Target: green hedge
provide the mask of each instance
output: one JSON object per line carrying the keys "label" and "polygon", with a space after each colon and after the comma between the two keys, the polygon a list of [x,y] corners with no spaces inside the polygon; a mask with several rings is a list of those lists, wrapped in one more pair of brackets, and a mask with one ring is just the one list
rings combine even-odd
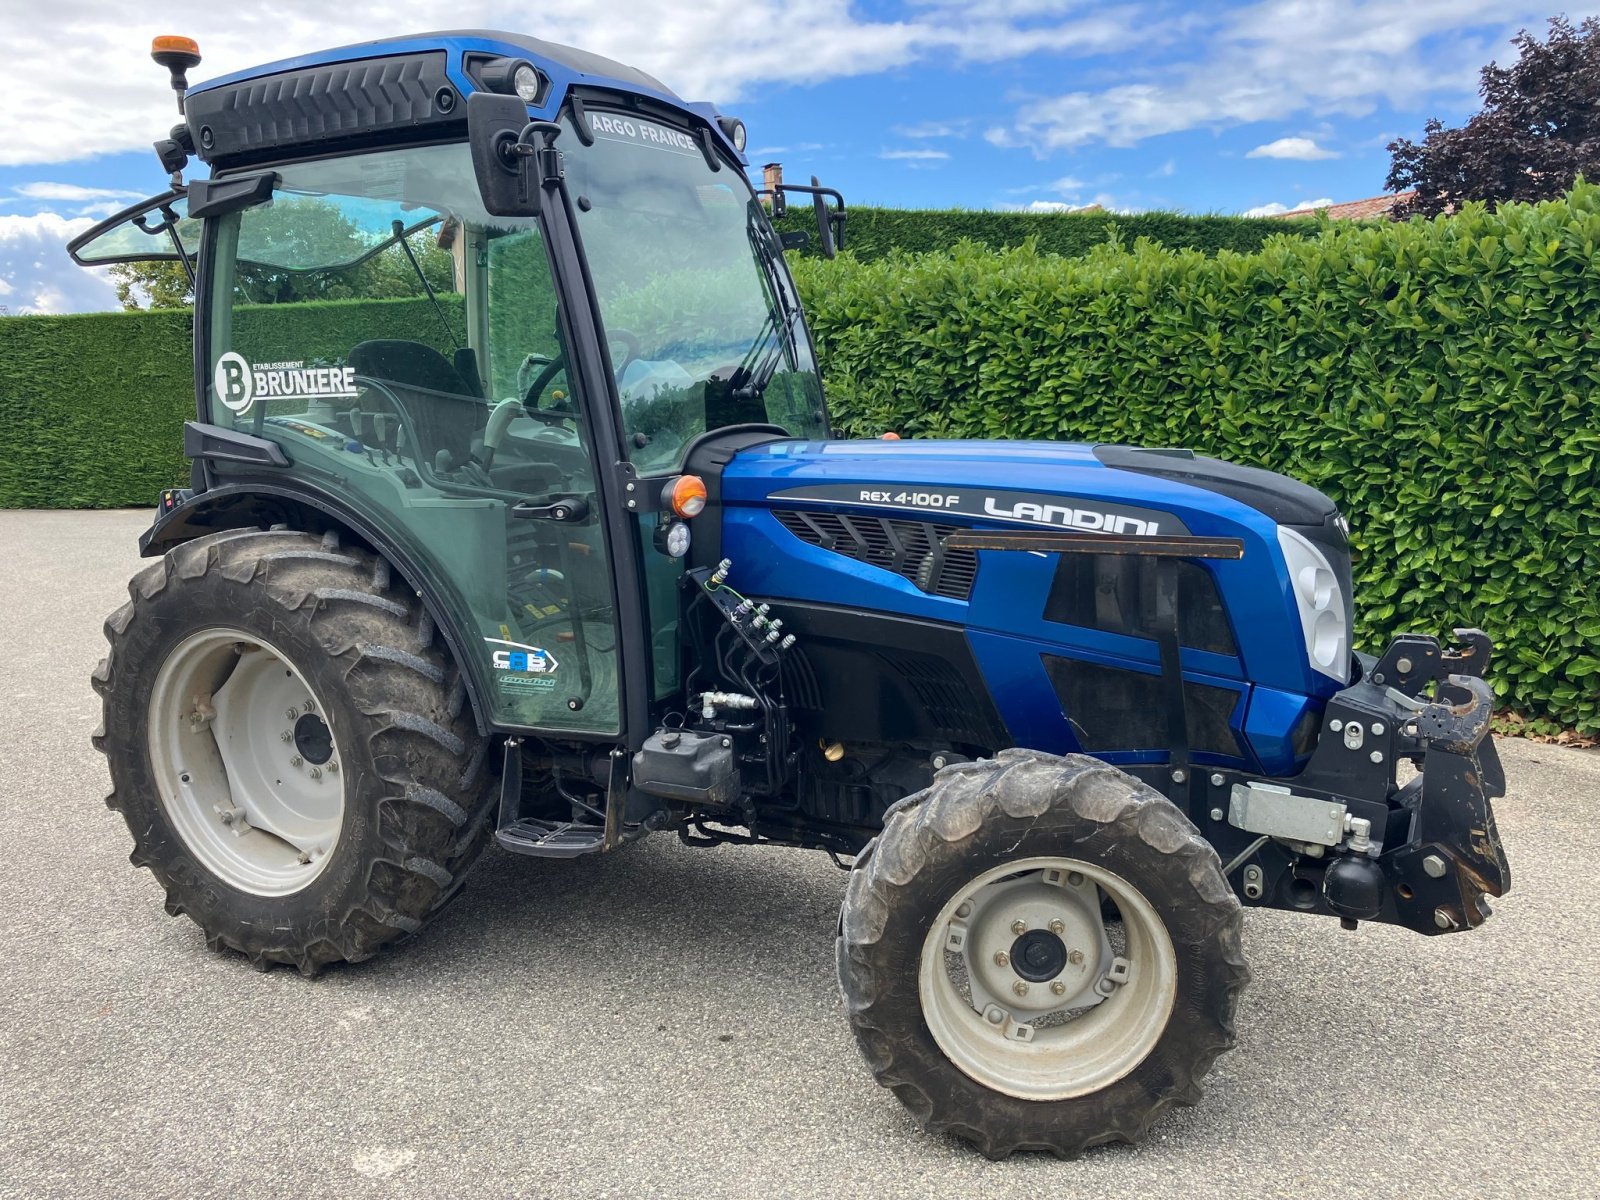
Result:
{"label": "green hedge", "polygon": [[1455,625],[1482,625],[1499,645],[1493,676],[1503,700],[1540,718],[1591,733],[1600,730],[1600,335],[1600,189],[1582,184],[1565,201],[1486,212],[1479,206],[1438,222],[1328,227],[1315,238],[1277,237],[1253,255],[1172,251],[1150,244],[1102,248],[1081,259],[1046,257],[1027,247],[994,255],[967,244],[949,253],[869,262],[807,260],[797,267],[838,423],[854,434],[1061,439],[1181,446],[1296,475],[1334,496],[1353,523],[1360,643],[1373,648],[1401,629],[1446,633]]}
{"label": "green hedge", "polygon": [[[182,422],[193,418],[192,315],[188,309],[144,312],[6,318],[0,321],[0,508],[90,508],[152,505],[162,487],[187,483],[189,470],[182,452]],[[305,360],[342,357],[355,339],[385,337],[443,339],[437,317],[426,300],[338,301],[247,307],[236,310],[236,322],[256,342],[291,347]]]}
{"label": "green hedge", "polygon": [[[1224,250],[1246,253],[1258,250],[1271,235],[1313,235],[1319,227],[1315,218],[1286,220],[1153,212],[1123,215],[1102,211],[1090,213],[1038,213],[960,210],[915,210],[850,207],[845,228],[845,244],[857,261],[873,261],[896,251],[915,253],[948,251],[964,240],[996,250],[1018,246],[1031,238],[1041,252],[1073,257],[1083,255],[1114,237],[1127,241],[1144,238],[1172,248],[1191,248],[1213,253]],[[815,236],[815,219],[811,206],[792,203],[787,216],[777,224],[782,231],[803,230],[812,232],[812,244],[803,252],[806,257],[819,257]]]}

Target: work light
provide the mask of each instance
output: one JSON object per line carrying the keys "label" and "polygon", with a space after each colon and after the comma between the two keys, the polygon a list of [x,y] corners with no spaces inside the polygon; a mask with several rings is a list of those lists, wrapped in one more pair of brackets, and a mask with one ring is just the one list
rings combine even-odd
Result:
{"label": "work light", "polygon": [[738,153],[744,153],[747,142],[747,131],[743,122],[737,118],[725,117],[718,117],[718,124],[729,139]]}

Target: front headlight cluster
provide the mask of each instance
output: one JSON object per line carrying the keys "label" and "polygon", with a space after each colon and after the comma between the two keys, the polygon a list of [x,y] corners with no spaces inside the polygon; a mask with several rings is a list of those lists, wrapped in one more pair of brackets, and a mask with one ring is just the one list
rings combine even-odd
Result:
{"label": "front headlight cluster", "polygon": [[1346,614],[1348,609],[1338,576],[1320,549],[1312,542],[1294,530],[1279,525],[1277,532],[1291,580],[1309,660],[1315,670],[1344,684],[1350,682],[1351,646]]}

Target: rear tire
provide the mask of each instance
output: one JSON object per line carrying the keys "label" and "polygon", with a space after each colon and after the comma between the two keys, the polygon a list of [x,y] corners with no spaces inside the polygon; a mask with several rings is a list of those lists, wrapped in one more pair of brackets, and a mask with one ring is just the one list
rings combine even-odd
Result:
{"label": "rear tire", "polygon": [[[237,950],[262,969],[286,962],[310,977],[330,962],[368,959],[385,945],[420,928],[456,891],[486,840],[492,795],[486,741],[477,732],[459,670],[439,643],[431,618],[380,557],[325,536],[289,531],[229,530],[182,544],[131,580],[130,599],[105,622],[110,651],[92,678],[103,701],[103,722],[92,743],[107,756],[113,787],[106,804],[123,815],[133,837],[132,863],[150,869],[165,889],[168,914],[190,916],[213,948]],[[267,653],[281,685],[302,691],[325,725],[296,726],[276,689],[248,691],[244,663],[259,664]],[[262,801],[292,826],[307,803],[321,804],[308,828],[325,833],[314,848],[277,838],[269,816],[252,825]],[[252,780],[221,748],[223,741],[267,764]],[[264,848],[243,856],[228,839],[240,826]],[[228,703],[221,700],[235,675],[242,680]],[[309,770],[319,761],[325,773],[308,785]],[[256,696],[255,710],[240,707],[244,695]]]}
{"label": "rear tire", "polygon": [[[857,861],[843,906],[836,950],[840,981],[853,1031],[871,1070],[930,1131],[956,1135],[996,1160],[1026,1149],[1072,1158],[1098,1143],[1141,1141],[1163,1109],[1197,1102],[1200,1080],[1219,1054],[1233,1046],[1235,1008],[1249,976],[1241,948],[1242,910],[1212,848],[1178,809],[1153,789],[1095,759],[1008,749],[993,760],[960,764],[940,772],[930,788],[892,808],[881,833]],[[1095,890],[1116,901],[1126,945],[1112,950]],[[1096,999],[1093,987],[1113,955],[1126,979]]]}

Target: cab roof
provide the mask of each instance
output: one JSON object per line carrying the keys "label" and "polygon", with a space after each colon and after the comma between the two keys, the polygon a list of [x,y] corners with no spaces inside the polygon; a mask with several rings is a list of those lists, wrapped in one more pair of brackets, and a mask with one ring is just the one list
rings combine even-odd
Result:
{"label": "cab roof", "polygon": [[199,157],[220,170],[302,155],[461,135],[465,128],[466,105],[460,101],[483,88],[476,73],[488,61],[507,58],[528,60],[548,82],[528,111],[534,119],[554,120],[574,88],[587,93],[614,93],[678,109],[705,127],[741,165],[747,162],[718,123],[719,111],[708,103],[689,103],[647,73],[592,53],[521,34],[482,30],[456,30],[392,37],[332,48],[256,66],[193,85],[185,100],[186,119]]}
{"label": "cab roof", "polygon": [[[517,33],[487,30],[459,30],[431,32],[380,39],[331,48],[256,66],[193,85],[190,94],[290,71],[371,58],[445,50],[455,74],[466,54],[475,53],[528,59],[552,80],[557,105],[571,83],[647,93],[682,107],[685,102],[658,80],[644,72],[590,52]],[[463,92],[475,90],[475,84],[462,73]]]}

